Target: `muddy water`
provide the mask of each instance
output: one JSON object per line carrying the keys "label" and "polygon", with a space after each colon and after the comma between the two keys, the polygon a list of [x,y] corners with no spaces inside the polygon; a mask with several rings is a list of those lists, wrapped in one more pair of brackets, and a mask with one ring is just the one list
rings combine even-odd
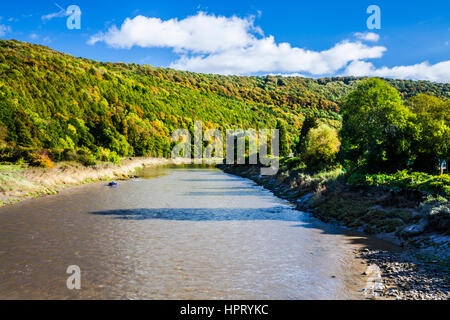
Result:
{"label": "muddy water", "polygon": [[[101,183],[70,189],[56,196],[23,202],[14,207],[0,209],[0,299],[358,299],[363,297],[359,291],[364,287],[363,266],[360,261],[354,259],[353,250],[358,247],[372,244],[372,240],[361,236],[349,235],[294,210],[290,204],[273,196],[270,192],[245,179],[228,175],[214,169],[146,169],[141,178],[119,183],[118,188],[110,188]],[[65,282],[69,276],[66,271],[71,264],[81,268],[81,291],[69,291]]]}

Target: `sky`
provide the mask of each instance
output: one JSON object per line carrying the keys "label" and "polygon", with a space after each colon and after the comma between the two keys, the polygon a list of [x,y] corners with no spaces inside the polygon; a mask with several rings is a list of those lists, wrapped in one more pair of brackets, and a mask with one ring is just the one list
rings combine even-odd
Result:
{"label": "sky", "polygon": [[[121,62],[143,64],[206,73],[248,75],[278,74],[288,76],[326,77],[331,76],[374,76],[403,79],[423,80],[450,83],[450,1],[415,1],[377,1],[373,0],[327,1],[298,0],[294,1],[273,0],[181,1],[139,1],[135,0],[119,1],[88,1],[76,0],[36,1],[21,0],[17,1],[2,1],[0,8],[0,39],[14,39],[48,46],[53,49],[76,56],[106,62]],[[379,19],[375,15],[378,11],[367,11],[373,4],[379,8]]]}

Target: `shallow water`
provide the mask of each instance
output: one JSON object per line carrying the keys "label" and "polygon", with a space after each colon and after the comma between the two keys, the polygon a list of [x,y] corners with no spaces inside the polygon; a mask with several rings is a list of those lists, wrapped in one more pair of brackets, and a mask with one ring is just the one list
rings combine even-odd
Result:
{"label": "shallow water", "polygon": [[[103,183],[73,188],[55,196],[22,202],[13,207],[0,209],[0,299],[358,299],[363,298],[360,291],[364,286],[364,265],[353,257],[353,249],[367,245],[381,245],[377,242],[360,235],[348,234],[293,209],[291,205],[249,180],[229,175],[215,169],[171,168],[145,169],[141,178],[119,183],[117,188],[106,187]],[[81,268],[81,290],[68,291],[66,268],[75,264]]]}

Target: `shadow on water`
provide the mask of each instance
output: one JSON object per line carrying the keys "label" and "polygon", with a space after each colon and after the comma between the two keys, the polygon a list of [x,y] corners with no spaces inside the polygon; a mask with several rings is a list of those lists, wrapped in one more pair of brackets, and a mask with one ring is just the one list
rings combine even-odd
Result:
{"label": "shadow on water", "polygon": [[89,213],[93,215],[111,217],[116,220],[130,220],[134,221],[153,220],[190,221],[194,222],[221,221],[281,221],[295,223],[288,227],[297,228],[314,229],[320,231],[320,233],[332,235],[341,234],[345,234],[349,236],[348,242],[370,248],[374,248],[393,251],[398,251],[400,248],[385,241],[369,237],[362,233],[354,231],[347,231],[338,226],[322,222],[301,212],[284,207],[272,207],[270,208],[234,209],[220,208],[167,208],[153,209],[147,208],[114,210],[91,212]]}
{"label": "shadow on water", "polygon": [[273,208],[249,209],[206,208],[179,208],[143,209],[131,209],[115,210],[95,212],[91,212],[91,214],[103,216],[111,216],[115,219],[130,220],[148,220],[153,219],[183,221],[241,221],[266,220],[300,222],[304,220],[303,216],[297,212],[281,207],[271,207]]}
{"label": "shadow on water", "polygon": [[234,190],[216,191],[198,191],[186,192],[185,195],[188,196],[255,196],[260,197],[265,195],[263,194],[262,194],[261,190],[257,190],[253,189],[253,191],[245,190],[238,191],[238,189]]}
{"label": "shadow on water", "polygon": [[256,186],[247,187],[241,186],[239,187],[223,187],[217,188],[211,187],[194,187],[193,189],[201,190],[205,189],[210,190],[259,190],[261,189],[257,189]]}
{"label": "shadow on water", "polygon": [[189,182],[234,182],[240,180],[238,179],[180,179],[180,181]]}

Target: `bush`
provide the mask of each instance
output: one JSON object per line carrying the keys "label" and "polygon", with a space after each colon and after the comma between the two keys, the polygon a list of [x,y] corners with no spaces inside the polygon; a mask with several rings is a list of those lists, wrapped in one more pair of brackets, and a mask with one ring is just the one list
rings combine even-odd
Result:
{"label": "bush", "polygon": [[54,163],[49,157],[47,153],[42,152],[40,153],[35,153],[30,155],[30,160],[29,162],[30,166],[46,168],[54,168]]}
{"label": "bush", "polygon": [[299,167],[303,167],[304,165],[301,159],[297,157],[292,157],[294,158],[282,158],[280,159],[280,163],[281,167],[285,167],[289,170],[295,169]]}
{"label": "bush", "polygon": [[440,193],[446,196],[450,196],[450,175],[448,174],[443,174],[445,175],[435,176],[431,178],[432,179],[427,180],[420,184],[420,188],[421,188],[428,191],[436,193]]}
{"label": "bush", "polygon": [[306,150],[304,154],[305,163],[306,163],[309,169],[313,170],[322,169],[331,164],[335,160],[336,156],[340,149],[341,144],[336,130],[324,124],[323,124],[316,129],[312,129],[307,136],[306,146]]}
{"label": "bush", "polygon": [[352,185],[384,186],[405,189],[419,190],[423,192],[442,195],[448,197],[450,196],[450,175],[446,174],[438,176],[433,176],[425,173],[415,172],[409,173],[405,170],[392,175],[383,174],[369,175],[361,174],[357,173],[353,174],[348,178],[347,182]]}
{"label": "bush", "polygon": [[61,156],[63,161],[76,161],[78,157],[77,152],[75,150],[71,149],[64,149]]}
{"label": "bush", "polygon": [[96,159],[106,162],[111,162],[116,164],[120,164],[120,158],[117,154],[117,153],[106,148],[99,147],[95,155]]}
{"label": "bush", "polygon": [[77,161],[81,163],[82,164],[87,167],[91,166],[95,166],[97,163],[93,156],[87,155],[79,155],[77,159]]}

